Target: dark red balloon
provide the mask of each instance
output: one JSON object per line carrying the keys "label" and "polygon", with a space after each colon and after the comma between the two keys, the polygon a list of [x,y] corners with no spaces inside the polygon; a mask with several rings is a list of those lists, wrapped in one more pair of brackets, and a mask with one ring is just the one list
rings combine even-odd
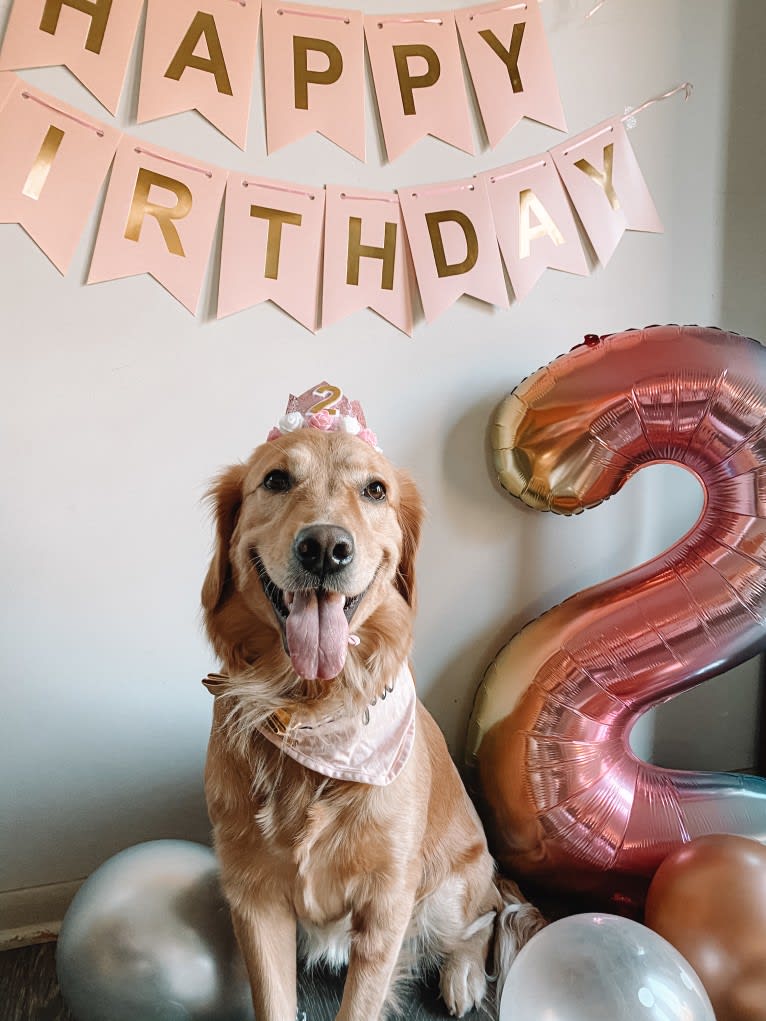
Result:
{"label": "dark red balloon", "polygon": [[718,1021],[766,1021],[766,847],[755,841],[732,835],[712,835],[698,838],[672,852],[659,867],[649,887],[645,910],[645,923],[677,948],[696,971],[710,998]]}

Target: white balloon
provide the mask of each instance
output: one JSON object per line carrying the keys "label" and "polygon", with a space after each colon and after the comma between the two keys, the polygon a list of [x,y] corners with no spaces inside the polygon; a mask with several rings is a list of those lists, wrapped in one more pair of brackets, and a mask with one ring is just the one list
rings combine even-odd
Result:
{"label": "white balloon", "polygon": [[136,845],[112,857],[94,872],[78,891],[63,921],[56,952],[57,973],[64,1000],[77,1021],[252,1021],[253,1014],[245,968],[233,933],[229,909],[220,890],[218,864],[213,852],[203,845],[177,840],[162,840]]}
{"label": "white balloon", "polygon": [[501,996],[500,1021],[715,1021],[715,1015],[706,992],[692,967],[672,945],[650,929],[631,920],[608,914],[579,914],[556,921],[543,929],[522,949],[511,968]]}

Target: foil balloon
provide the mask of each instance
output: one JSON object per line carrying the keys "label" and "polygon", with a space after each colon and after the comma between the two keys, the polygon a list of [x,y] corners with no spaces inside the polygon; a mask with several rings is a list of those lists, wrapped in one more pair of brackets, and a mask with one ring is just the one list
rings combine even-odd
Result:
{"label": "foil balloon", "polygon": [[580,914],[561,919],[539,931],[521,951],[511,967],[500,1000],[499,1021],[660,1021],[716,1021],[710,1001],[698,977],[690,965],[671,944],[646,927],[628,919],[612,915]]}
{"label": "foil balloon", "polygon": [[136,845],[110,858],[89,877],[77,893],[63,921],[56,952],[57,973],[62,996],[76,1021],[252,1021],[253,1015],[246,972],[235,939],[228,907],[219,888],[217,861],[212,851],[203,845],[177,840],[162,840]]}
{"label": "foil balloon", "polygon": [[766,1021],[766,847],[754,841],[727,833],[698,838],[674,851],[660,865],[649,887],[645,910],[645,923],[675,946],[696,970],[710,997],[718,1021]]}
{"label": "foil balloon", "polygon": [[529,377],[500,405],[493,431],[494,462],[502,485],[533,508],[573,515],[614,495],[635,471],[652,462],[673,462],[696,474],[704,490],[704,506],[693,529],[665,553],[635,569],[575,595],[530,623],[509,642],[488,669],[476,697],[468,737],[469,763],[477,764],[487,826],[495,855],[511,872],[572,890],[596,892],[640,904],[651,876],[666,855],[694,837],[721,831],[766,841],[766,781],[751,776],[663,769],[639,760],[629,748],[628,734],[636,719],[649,708],[759,653],[766,644],[766,354],[757,342],[722,331],[687,326],[661,326],[590,339]]}

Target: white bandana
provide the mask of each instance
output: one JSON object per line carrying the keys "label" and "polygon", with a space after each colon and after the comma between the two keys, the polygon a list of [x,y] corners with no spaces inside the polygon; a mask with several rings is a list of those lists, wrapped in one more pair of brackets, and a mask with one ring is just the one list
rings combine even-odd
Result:
{"label": "white bandana", "polygon": [[416,697],[413,678],[405,662],[394,681],[361,717],[354,718],[341,716],[317,722],[314,717],[296,710],[285,725],[275,723],[272,727],[268,722],[257,728],[260,733],[287,755],[313,771],[332,778],[385,787],[395,780],[408,761],[414,743],[416,716]]}

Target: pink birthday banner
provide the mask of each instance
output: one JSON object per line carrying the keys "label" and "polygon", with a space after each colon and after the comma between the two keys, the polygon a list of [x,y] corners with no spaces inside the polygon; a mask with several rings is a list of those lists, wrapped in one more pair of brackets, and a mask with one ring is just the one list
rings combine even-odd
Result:
{"label": "pink birthday banner", "polygon": [[204,12],[199,10],[198,0],[148,0],[137,117],[137,122],[141,123],[185,111],[196,109],[242,150],[246,148],[259,25],[260,0],[206,0]]}
{"label": "pink birthday banner", "polygon": [[404,14],[363,15],[362,11],[268,0],[208,0],[203,11],[195,0],[14,0],[0,52],[0,72],[64,64],[112,115],[117,113],[142,11],[147,6],[137,114],[138,124],[195,109],[241,149],[245,149],[256,73],[255,63],[260,25],[262,29],[266,140],[269,154],[309,134],[319,133],[360,160],[365,161],[365,42],[370,59],[372,82],[388,157],[391,161],[428,134],[471,154],[476,150],[464,69],[471,79],[486,140],[493,149],[523,117],[566,131],[553,63],[537,0],[492,3],[451,11]]}
{"label": "pink birthday banner", "polygon": [[662,225],[625,129],[625,121],[650,105],[683,91],[687,99],[692,89],[688,82],[648,100],[631,114],[607,120],[545,152],[461,180],[399,187],[395,192],[368,191],[352,185],[320,187],[237,173],[118,132],[7,73],[0,75],[0,142],[4,172],[0,181],[0,223],[20,224],[60,271],[65,274],[108,175],[104,201],[90,265],[88,285],[148,273],[195,315],[224,203],[217,313],[219,319],[271,300],[312,333],[363,309],[371,309],[407,335],[413,335],[415,284],[428,324],[441,317],[464,293],[503,310],[514,300],[525,299],[548,268],[582,276],[591,272],[584,246],[586,239],[603,267],[607,265],[625,231],[662,232]]}

